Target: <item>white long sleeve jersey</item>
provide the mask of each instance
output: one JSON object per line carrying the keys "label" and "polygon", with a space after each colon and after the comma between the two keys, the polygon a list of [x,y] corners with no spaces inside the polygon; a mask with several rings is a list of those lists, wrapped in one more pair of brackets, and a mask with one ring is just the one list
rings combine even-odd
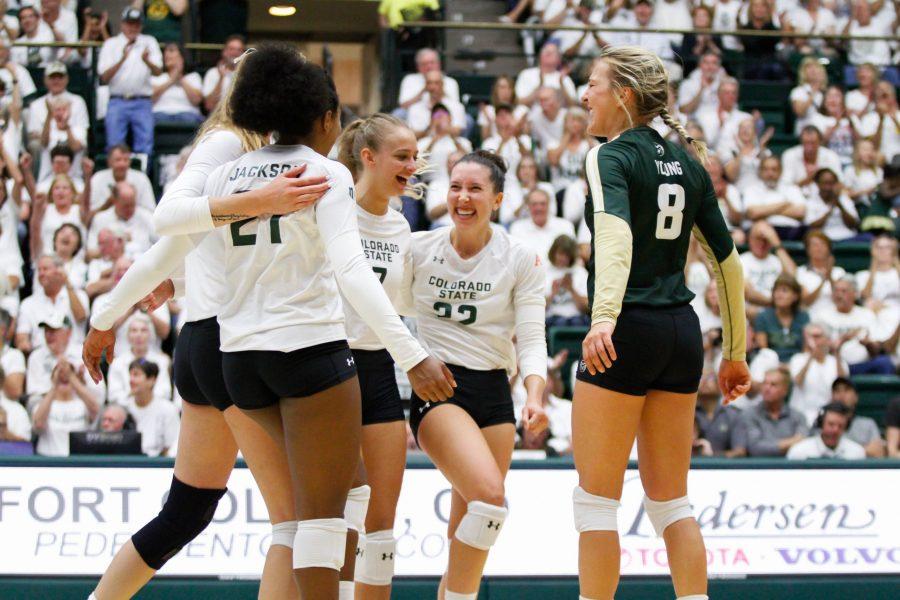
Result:
{"label": "white long sleeve jersey", "polygon": [[[218,317],[222,351],[270,350],[285,352],[347,338],[338,283],[346,299],[374,330],[400,367],[407,371],[428,356],[405,327],[366,260],[361,245],[352,177],[346,167],[322,156],[306,146],[270,145],[216,169],[204,189],[204,195],[219,196],[260,188],[282,173],[302,164],[308,164],[306,175],[325,175],[332,187],[315,205],[288,215],[249,219],[219,229],[213,235],[219,246],[203,244],[195,253],[217,255],[221,258],[227,289]],[[188,270],[186,277],[188,287],[191,274]]]}
{"label": "white long sleeve jersey", "polygon": [[[495,228],[486,247],[474,257],[463,260],[452,246],[449,227],[412,234],[413,280],[408,301],[414,306],[420,339],[431,354],[445,362],[476,370],[504,369],[511,375],[521,371],[523,379],[530,374],[546,378],[547,351],[545,337],[545,268],[539,256],[499,228]],[[514,334],[518,345],[512,344]]]}
{"label": "white long sleeve jersey", "polygon": [[[385,215],[375,215],[357,206],[357,217],[361,241],[365,258],[378,278],[392,304],[399,309],[404,297],[404,290],[409,287],[412,275],[411,231],[406,219],[399,211],[389,208]],[[386,348],[374,332],[353,308],[352,304],[345,300],[344,307],[349,346],[353,349],[366,350],[380,350]]]}

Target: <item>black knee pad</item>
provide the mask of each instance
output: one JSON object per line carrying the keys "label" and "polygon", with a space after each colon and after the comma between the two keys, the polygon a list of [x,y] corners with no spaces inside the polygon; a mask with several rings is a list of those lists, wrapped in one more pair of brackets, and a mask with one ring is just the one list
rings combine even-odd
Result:
{"label": "black knee pad", "polygon": [[168,497],[159,514],[132,536],[131,540],[140,556],[148,566],[158,570],[184,546],[198,536],[212,520],[218,503],[227,490],[197,488],[186,484],[173,477]]}

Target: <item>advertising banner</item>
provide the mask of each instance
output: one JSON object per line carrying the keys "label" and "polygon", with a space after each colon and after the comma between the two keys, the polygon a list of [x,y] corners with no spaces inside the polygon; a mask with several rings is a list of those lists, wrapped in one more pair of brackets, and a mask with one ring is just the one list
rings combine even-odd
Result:
{"label": "advertising banner", "polygon": [[[900,573],[900,512],[897,508],[898,470],[824,469],[756,470],[692,470],[689,482],[690,497],[706,542],[709,571],[712,576],[772,574],[843,574]],[[169,488],[172,471],[166,468],[0,467],[0,575],[99,575],[129,536],[157,513]],[[510,515],[486,565],[487,576],[569,576],[577,574],[577,536],[573,525],[571,496],[577,478],[573,470],[517,469],[508,473],[506,494]],[[165,566],[160,575],[238,578],[259,578],[270,535],[265,505],[247,469],[235,469],[211,526]],[[398,575],[438,576],[444,571],[448,552],[446,529],[451,497],[449,485],[438,471],[431,469],[407,470],[396,521]],[[641,506],[642,491],[637,471],[627,471],[619,517],[624,575],[663,575],[668,573],[663,540],[656,538]]]}

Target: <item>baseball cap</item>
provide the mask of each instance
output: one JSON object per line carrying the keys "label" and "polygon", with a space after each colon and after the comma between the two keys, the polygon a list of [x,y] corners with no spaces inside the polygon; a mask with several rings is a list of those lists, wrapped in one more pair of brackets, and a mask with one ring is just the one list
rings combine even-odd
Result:
{"label": "baseball cap", "polygon": [[45,69],[45,76],[60,75],[67,75],[67,69],[65,65],[61,62],[56,61],[47,65]]}
{"label": "baseball cap", "polygon": [[38,323],[39,327],[53,329],[72,328],[72,323],[68,316],[58,312],[53,312]]}
{"label": "baseball cap", "polygon": [[141,9],[131,8],[130,7],[123,10],[121,18],[122,21],[134,21],[143,22],[143,15]]}

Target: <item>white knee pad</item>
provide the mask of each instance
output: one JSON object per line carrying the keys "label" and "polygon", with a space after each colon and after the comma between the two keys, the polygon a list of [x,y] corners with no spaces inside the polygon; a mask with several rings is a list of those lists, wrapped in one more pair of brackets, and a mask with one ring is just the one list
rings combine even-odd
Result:
{"label": "white knee pad", "polygon": [[677,600],[709,600],[708,596],[704,594],[697,594],[693,595],[678,597]]}
{"label": "white knee pad", "polygon": [[508,508],[492,505],[479,501],[468,502],[467,511],[456,530],[455,537],[461,542],[478,549],[486,551],[495,543],[504,522],[508,514]]}
{"label": "white knee pad", "polygon": [[573,508],[576,530],[580,533],[592,531],[617,531],[617,512],[621,504],[615,500],[588,493],[580,486],[576,486],[573,493]]}
{"label": "white knee pad", "polygon": [[687,496],[682,497],[667,501],[657,502],[644,495],[643,505],[649,519],[658,537],[661,537],[666,528],[672,524],[683,519],[694,518],[689,500]]}
{"label": "white knee pad", "polygon": [[92,592],[90,595],[89,595],[87,600],[97,600],[96,594]]}
{"label": "white knee pad", "polygon": [[445,600],[477,600],[478,593],[467,594],[457,593],[446,590],[444,596]]}
{"label": "white knee pad", "polygon": [[286,521],[272,524],[272,532],[270,545],[278,545],[293,549],[294,540],[297,530],[297,521]]}
{"label": "white knee pad", "polygon": [[293,569],[317,567],[340,570],[344,563],[347,531],[347,522],[340,518],[330,518],[299,521],[293,543]]}
{"label": "white knee pad", "polygon": [[338,600],[354,600],[355,590],[355,583],[352,581],[339,581],[339,593]]}
{"label": "white knee pad", "polygon": [[377,586],[386,586],[391,584],[394,573],[396,542],[391,529],[382,531],[366,534],[362,555],[357,558],[355,570],[355,580],[368,585]]}
{"label": "white knee pad", "polygon": [[349,528],[361,533],[364,532],[364,524],[371,492],[371,487],[367,485],[363,485],[349,490],[344,512],[344,517],[348,524]]}

